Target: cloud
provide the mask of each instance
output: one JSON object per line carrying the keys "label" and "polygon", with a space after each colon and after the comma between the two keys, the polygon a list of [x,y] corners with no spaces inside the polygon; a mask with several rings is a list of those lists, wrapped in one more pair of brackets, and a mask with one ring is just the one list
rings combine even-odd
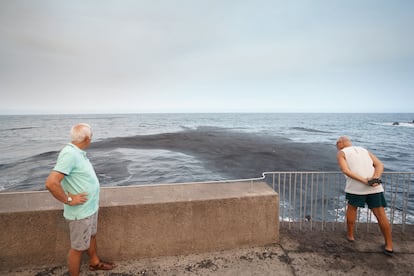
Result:
{"label": "cloud", "polygon": [[[194,108],[211,110],[220,105],[220,110],[251,109],[264,107],[259,98],[273,98],[267,105],[269,110],[274,106],[270,102],[278,102],[278,106],[294,109],[302,100],[292,98],[308,99],[309,92],[318,97],[315,103],[325,103],[324,95],[346,93],[353,99],[358,99],[359,94],[376,92],[388,99],[387,92],[392,89],[394,94],[404,94],[413,89],[414,39],[410,32],[414,22],[410,12],[413,4],[402,1],[393,4],[382,1],[369,2],[349,1],[343,3],[320,1],[287,2],[283,1],[212,1],[204,2],[180,1],[176,2],[106,1],[59,1],[41,1],[31,2],[1,1],[0,9],[0,90],[3,95],[0,113],[10,106],[17,110],[48,110],[57,105],[68,112],[80,112],[69,104],[73,99],[81,99],[79,110],[87,110],[93,106],[94,110],[160,110],[164,109],[185,110]],[[335,110],[336,101],[320,105],[321,110]],[[304,101],[299,110],[304,110],[308,101]],[[282,96],[284,92],[293,97]],[[406,110],[410,109],[403,101]]]}

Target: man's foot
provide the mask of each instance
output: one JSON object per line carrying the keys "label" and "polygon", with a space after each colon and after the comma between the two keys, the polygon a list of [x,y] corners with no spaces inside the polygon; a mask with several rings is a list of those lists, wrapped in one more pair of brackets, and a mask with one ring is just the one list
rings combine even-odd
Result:
{"label": "man's foot", "polygon": [[383,246],[383,253],[388,256],[393,257],[394,255],[394,251],[393,250],[389,250],[384,247],[386,246]]}
{"label": "man's foot", "polygon": [[101,260],[98,264],[94,265],[89,265],[89,269],[90,271],[103,270],[111,270],[115,268],[116,266],[115,264],[110,262],[106,262]]}
{"label": "man's foot", "polygon": [[391,250],[384,249],[383,252],[384,254],[391,257],[394,256],[394,252],[395,251]]}
{"label": "man's foot", "polygon": [[355,242],[355,238],[353,237],[351,237],[347,236],[346,239],[347,237],[347,241],[351,242]]}

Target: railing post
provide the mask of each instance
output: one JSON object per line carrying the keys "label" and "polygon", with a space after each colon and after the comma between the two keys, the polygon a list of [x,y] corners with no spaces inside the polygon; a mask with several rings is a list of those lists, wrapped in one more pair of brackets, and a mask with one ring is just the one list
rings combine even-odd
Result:
{"label": "railing post", "polygon": [[[315,223],[321,222],[321,230],[325,232],[325,227],[328,222],[332,222],[332,230],[335,230],[338,223],[346,224],[346,214],[347,202],[342,199],[346,196],[344,191],[345,183],[345,178],[342,172],[267,172],[262,175],[272,174],[273,189],[278,191],[280,199],[280,220],[283,224],[287,223],[290,230],[295,222],[299,222],[299,230],[302,230],[304,221],[312,231]],[[383,172],[383,183],[385,192],[388,199],[388,214],[392,228],[395,223],[401,223],[401,231],[404,232],[405,228],[405,224],[410,223],[414,215],[409,207],[410,190],[414,183],[412,176],[413,172]],[[366,224],[365,231],[370,231],[373,218],[371,210],[359,208],[357,215],[356,231],[358,231],[359,225],[362,221]],[[321,200],[321,204],[317,203]]]}

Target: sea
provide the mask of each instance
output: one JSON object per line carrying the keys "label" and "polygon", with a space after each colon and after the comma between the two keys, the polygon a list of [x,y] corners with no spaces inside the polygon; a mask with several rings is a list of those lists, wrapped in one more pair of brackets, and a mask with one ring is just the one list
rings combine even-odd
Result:
{"label": "sea", "polygon": [[[339,136],[345,135],[351,138],[353,143],[367,148],[383,161],[386,171],[414,172],[414,113],[235,113],[228,113],[150,114],[8,115],[0,115],[0,192],[45,190],[44,181],[55,164],[58,153],[70,140],[70,127],[76,123],[83,122],[90,124],[93,131],[93,141],[88,156],[95,167],[102,186],[125,186],[130,185],[199,182],[251,178],[260,177],[263,171],[337,171],[335,142]],[[302,146],[296,154],[285,151],[290,144]],[[314,153],[304,156],[299,154],[307,149],[316,149]],[[276,152],[280,155],[270,155]]]}
{"label": "sea", "polygon": [[[363,146],[373,153],[384,163],[385,171],[393,172],[414,173],[414,113],[236,113],[213,113],[163,114],[111,114],[25,115],[0,115],[0,193],[45,190],[45,180],[54,166],[60,150],[70,141],[70,128],[77,123],[87,123],[92,127],[93,135],[92,143],[87,150],[87,155],[94,167],[102,187],[220,181],[227,180],[254,179],[262,177],[264,172],[339,172],[336,157],[337,150],[335,144],[338,137],[344,135],[350,137],[354,145]],[[407,199],[407,223],[414,223],[414,194],[410,192]],[[335,210],[339,211],[340,220],[344,220],[345,206],[336,206]],[[408,191],[414,191],[414,181],[410,179]],[[397,220],[401,221],[401,214],[397,211]],[[362,213],[363,218],[368,217],[369,213]],[[286,201],[283,208],[290,208]],[[282,220],[290,220],[287,216]],[[338,192],[332,191],[331,196]]]}

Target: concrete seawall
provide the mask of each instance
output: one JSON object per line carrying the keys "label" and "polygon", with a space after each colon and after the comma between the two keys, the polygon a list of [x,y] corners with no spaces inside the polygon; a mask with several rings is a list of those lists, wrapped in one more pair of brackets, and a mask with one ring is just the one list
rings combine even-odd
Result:
{"label": "concrete seawall", "polygon": [[[279,196],[264,182],[216,182],[214,183],[203,183],[105,188],[101,188],[100,213],[98,231],[99,254],[105,259],[122,260],[213,251],[248,246],[263,245],[278,242],[279,238],[278,212]],[[62,215],[62,204],[55,200],[47,191],[39,192],[0,193],[0,266],[3,270],[21,267],[50,265],[65,263],[67,252],[70,246],[67,225]]]}

